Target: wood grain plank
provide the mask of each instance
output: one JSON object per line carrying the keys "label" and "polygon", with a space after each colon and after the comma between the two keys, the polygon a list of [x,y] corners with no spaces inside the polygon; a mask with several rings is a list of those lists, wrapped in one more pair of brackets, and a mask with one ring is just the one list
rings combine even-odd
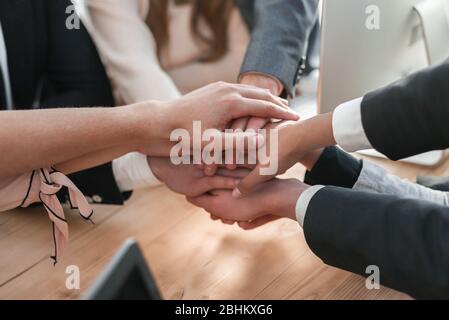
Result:
{"label": "wood grain plank", "polygon": [[[0,214],[0,299],[69,299],[80,298],[126,238],[133,237],[138,241],[166,299],[400,299],[410,299],[406,295],[387,288],[379,290],[367,290],[363,278],[325,265],[308,248],[301,230],[295,221],[280,220],[253,231],[245,232],[234,226],[226,226],[211,220],[203,210],[191,206],[182,196],[173,194],[163,186],[149,190],[138,191],[124,207],[97,206],[95,219],[98,223],[94,226],[86,223],[74,213],[69,214],[71,239],[58,265],[54,268],[49,258],[52,248],[50,224],[46,215],[41,208],[14,211]],[[430,168],[378,159],[373,159],[391,172],[413,181],[417,173],[447,175],[449,171],[448,160],[434,168]],[[65,268],[69,265],[78,265],[81,272],[81,290],[68,290],[65,286]],[[298,177],[303,176],[304,168],[296,166],[285,176]]]}
{"label": "wood grain plank", "polygon": [[[53,253],[53,245],[51,223],[45,210],[41,207],[29,209],[19,209],[3,213],[0,213],[0,287],[13,278],[27,270],[40,261],[50,266],[54,265],[50,257]],[[77,212],[66,210],[69,223],[70,240],[67,246],[70,247],[81,234],[95,227],[90,223],[81,218]],[[121,207],[115,206],[102,206],[94,205],[95,212],[93,218],[97,226],[102,224],[105,220],[116,212]]]}

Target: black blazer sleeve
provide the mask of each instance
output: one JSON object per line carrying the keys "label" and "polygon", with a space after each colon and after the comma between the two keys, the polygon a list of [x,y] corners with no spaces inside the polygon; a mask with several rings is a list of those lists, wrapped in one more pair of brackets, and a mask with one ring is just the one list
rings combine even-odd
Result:
{"label": "black blazer sleeve", "polygon": [[394,84],[366,95],[363,99],[361,107],[362,123],[368,139],[373,147],[387,156],[391,159],[396,160],[431,150],[446,149],[449,145],[449,59],[435,67],[424,70]]}
{"label": "black blazer sleeve", "polygon": [[80,29],[66,29],[66,21],[69,16],[66,12],[66,8],[71,4],[70,0],[47,0],[46,5],[48,28],[48,52],[45,84],[41,99],[41,104],[44,108],[66,106],[66,107],[113,106],[114,100],[110,83],[93,42],[84,26],[80,23]]}
{"label": "black blazer sleeve", "polygon": [[313,252],[327,264],[366,276],[365,271],[368,265],[377,265],[380,270],[380,280],[382,284],[409,294],[416,298],[449,298],[449,208],[436,205],[430,202],[379,194],[365,193],[337,187],[324,187],[312,198],[305,216],[304,229],[306,240]]}
{"label": "black blazer sleeve", "polygon": [[363,166],[362,160],[359,160],[335,146],[331,146],[324,149],[320,157],[311,171],[307,171],[304,178],[304,182],[309,185],[327,185],[338,186],[348,188],[352,188],[358,179]]}
{"label": "black blazer sleeve", "polygon": [[[70,0],[45,0],[48,25],[48,39],[49,52],[46,69],[46,80],[41,99],[41,108],[66,107],[114,106],[114,101],[111,86],[94,44],[84,26],[80,24],[81,28],[70,30],[66,28],[66,20],[68,16],[66,9],[70,4]],[[69,176],[81,191],[94,203],[113,204],[122,204],[130,194],[121,194],[114,177],[111,162],[103,165],[76,173]],[[67,196],[64,189],[60,196],[65,200]]]}
{"label": "black blazer sleeve", "polygon": [[303,58],[306,54],[309,36],[318,19],[318,0],[313,0],[237,0],[237,4],[245,14],[246,20],[251,29],[251,40],[240,73],[253,72],[262,72],[273,76],[282,82],[289,96],[293,96],[294,88],[298,82],[302,69],[305,65]]}

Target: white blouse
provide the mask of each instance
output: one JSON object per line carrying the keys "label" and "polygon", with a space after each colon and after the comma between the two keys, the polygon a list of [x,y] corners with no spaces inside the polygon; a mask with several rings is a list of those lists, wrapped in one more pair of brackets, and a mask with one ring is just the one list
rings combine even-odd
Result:
{"label": "white blouse", "polygon": [[[210,63],[203,63],[198,61],[206,48],[198,44],[190,32],[190,26],[191,6],[187,5],[176,6],[172,4],[169,11],[169,32],[170,36],[168,50],[163,50],[160,62],[158,58],[156,44],[153,36],[145,21],[150,9],[150,0],[85,0],[87,11],[80,16],[94,39],[113,85],[116,97],[120,103],[132,103],[151,99],[168,100],[179,97],[180,93],[185,93],[212,82],[220,80],[232,82],[236,81],[250,39],[250,35],[238,9],[234,8],[229,26],[229,51],[223,58],[216,62]],[[77,5],[82,5],[79,0]]]}

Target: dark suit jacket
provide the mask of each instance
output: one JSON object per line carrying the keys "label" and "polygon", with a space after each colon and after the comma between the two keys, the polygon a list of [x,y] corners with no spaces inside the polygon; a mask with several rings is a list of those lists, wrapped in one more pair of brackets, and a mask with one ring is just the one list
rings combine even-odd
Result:
{"label": "dark suit jacket", "polygon": [[[331,185],[320,190],[311,200],[304,221],[304,229],[306,240],[311,248],[325,263],[366,276],[365,271],[368,265],[377,265],[380,270],[380,280],[382,284],[407,293],[416,298],[449,298],[449,208],[424,201],[387,195],[355,191],[350,189],[356,180],[360,171],[360,162],[337,149],[328,149],[312,171],[307,174],[306,182],[313,184],[327,184]],[[393,159],[398,159],[422,152],[449,147],[449,60],[439,66],[422,71],[402,81],[367,95],[362,101],[362,120],[365,131],[369,140],[375,148]]]}
{"label": "dark suit jacket", "polygon": [[[30,109],[35,103],[41,108],[46,108],[66,106],[114,106],[114,101],[110,84],[92,41],[83,27],[79,30],[67,30],[66,25],[66,9],[70,4],[70,0],[0,0],[0,15],[7,51],[12,93],[16,109]],[[113,175],[111,163],[72,175],[71,178],[86,195],[103,203],[123,203],[123,197],[118,188]]]}
{"label": "dark suit jacket", "polygon": [[299,81],[304,68],[306,67],[305,60],[309,42],[309,37],[314,27],[316,28],[318,21],[318,0],[237,0],[236,2],[245,20],[251,31],[251,40],[240,73],[251,72],[261,72],[272,75],[283,83],[287,96],[294,96],[294,88]]}
{"label": "dark suit jacket", "polygon": [[448,128],[449,112],[449,59],[435,67],[424,70],[392,85],[369,94],[364,97],[361,108],[362,122],[369,141],[374,148],[383,153],[391,159],[396,160],[428,151],[449,148],[449,132]]}

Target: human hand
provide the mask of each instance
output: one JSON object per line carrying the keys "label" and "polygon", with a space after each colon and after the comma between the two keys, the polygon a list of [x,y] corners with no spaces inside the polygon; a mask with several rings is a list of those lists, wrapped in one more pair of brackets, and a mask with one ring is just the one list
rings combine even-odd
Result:
{"label": "human hand", "polygon": [[[194,121],[201,121],[201,134],[208,129],[214,129],[218,138],[226,139],[227,137],[236,138],[238,134],[231,134],[223,132],[234,119],[249,116],[289,120],[298,120],[298,115],[288,109],[287,103],[282,99],[271,94],[266,90],[256,88],[251,86],[218,82],[199,89],[174,101],[160,102],[153,108],[148,108],[148,103],[140,103],[135,106],[140,112],[141,124],[140,129],[146,125],[147,132],[144,131],[143,136],[147,137],[146,142],[147,146],[137,150],[152,156],[168,156],[173,145],[169,140],[171,133],[176,129],[185,129],[193,138],[193,127]],[[157,128],[148,128],[148,118],[158,125]],[[202,142],[201,148],[208,142]]]}
{"label": "human hand", "polygon": [[176,101],[170,103],[173,109],[170,114],[173,118],[173,113],[178,115],[174,121],[175,128],[187,128],[191,127],[194,120],[201,120],[203,129],[215,128],[221,131],[229,127],[230,123],[236,119],[247,116],[255,116],[267,119],[272,118],[286,120],[297,120],[299,116],[289,109],[287,101],[272,94],[267,90],[248,85],[238,84],[230,84],[222,82],[218,82],[207,86],[191,93]]}
{"label": "human hand", "polygon": [[[252,72],[250,73],[246,73],[241,76],[239,80],[240,84],[250,85],[256,87],[267,90],[274,96],[279,96],[283,90],[283,86],[280,81],[268,75],[261,73]],[[256,131],[262,128],[271,121],[271,119],[258,117],[242,117],[235,120],[231,123],[230,129],[235,130],[239,130],[245,131],[248,129],[252,129]],[[215,164],[205,166],[205,173],[209,175],[214,175],[217,168]],[[236,168],[236,164],[228,164],[227,167],[228,169],[232,170]],[[284,100],[285,101],[288,105],[288,100]]]}
{"label": "human hand", "polygon": [[286,217],[295,220],[296,218],[295,209],[297,201],[302,192],[309,187],[298,180],[294,179],[283,180],[279,179],[273,179],[258,186],[254,192],[244,198],[238,199],[232,196],[230,190],[216,190],[198,197],[187,197],[187,200],[193,204],[202,208],[208,212],[213,216],[228,221],[237,221],[242,228],[251,228],[275,219]]}
{"label": "human hand", "polygon": [[[278,80],[268,75],[261,73],[253,72],[242,74],[239,80],[239,83],[249,85],[268,90],[272,94],[276,96],[280,95],[284,89],[282,83]],[[263,128],[271,120],[266,118],[254,117],[244,117],[233,121],[231,128],[235,130],[240,129],[244,131],[247,129],[251,129],[256,130]]]}
{"label": "human hand", "polygon": [[219,170],[218,174],[210,177],[204,174],[203,170],[193,165],[176,165],[172,164],[169,158],[148,157],[148,163],[153,173],[160,181],[164,182],[169,189],[175,192],[191,197],[196,197],[215,189],[227,190],[231,190],[237,185],[238,181],[246,175],[248,171],[235,170],[234,172],[230,173],[223,172],[221,175]]}
{"label": "human hand", "polygon": [[[265,142],[258,154],[258,163],[249,175],[243,179],[233,191],[233,197],[241,197],[247,195],[258,185],[273,178],[279,174],[282,174],[296,163],[302,160],[307,163],[314,165],[320,154],[319,149],[323,147],[336,144],[333,134],[332,127],[332,113],[321,115],[304,121],[274,123],[267,125],[265,132]],[[266,155],[267,159],[264,159],[259,155]],[[319,150],[311,154],[312,150]]]}

